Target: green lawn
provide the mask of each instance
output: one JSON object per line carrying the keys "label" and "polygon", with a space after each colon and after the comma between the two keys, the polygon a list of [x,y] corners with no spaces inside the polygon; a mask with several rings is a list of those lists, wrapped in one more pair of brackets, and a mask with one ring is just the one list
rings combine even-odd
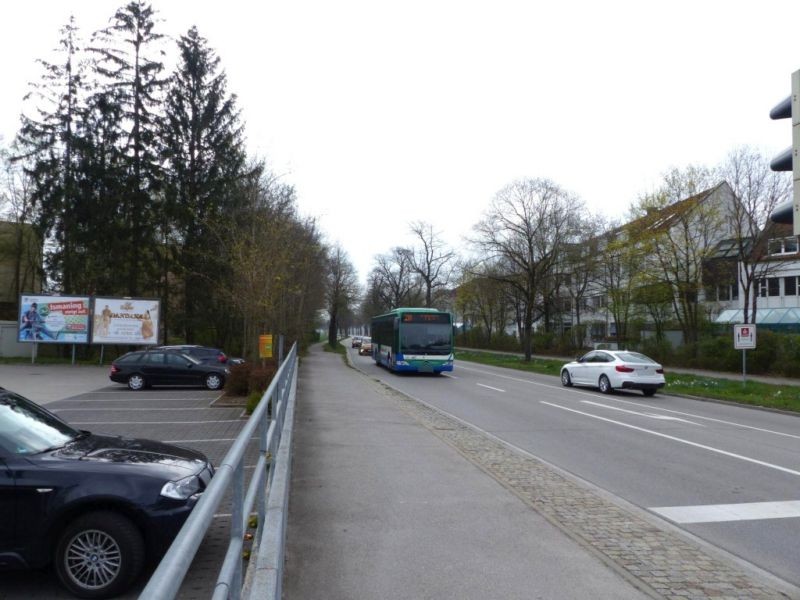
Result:
{"label": "green lawn", "polygon": [[[740,381],[672,373],[666,372],[667,385],[662,392],[728,401],[779,409],[800,412],[800,386],[773,385],[751,381],[744,383]],[[535,359],[528,363],[518,356],[471,351],[457,351],[456,356],[457,360],[461,360],[543,374],[559,376],[561,367],[567,360]]]}

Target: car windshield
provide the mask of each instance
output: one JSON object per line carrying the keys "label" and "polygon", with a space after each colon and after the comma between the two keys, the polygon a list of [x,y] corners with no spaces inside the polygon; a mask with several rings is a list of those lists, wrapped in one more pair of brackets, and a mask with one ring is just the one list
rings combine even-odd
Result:
{"label": "car windshield", "polygon": [[644,355],[636,352],[622,352],[617,354],[617,357],[621,360],[625,362],[632,363],[653,364],[657,364],[655,361]]}
{"label": "car windshield", "polygon": [[12,454],[21,455],[36,454],[47,450],[61,447],[80,436],[81,432],[71,427],[47,411],[21,396],[8,392],[0,392],[0,445]]}

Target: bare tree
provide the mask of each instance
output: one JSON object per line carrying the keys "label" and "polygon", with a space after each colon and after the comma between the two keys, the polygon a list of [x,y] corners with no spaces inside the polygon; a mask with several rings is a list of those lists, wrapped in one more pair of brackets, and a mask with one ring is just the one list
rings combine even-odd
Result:
{"label": "bare tree", "polygon": [[413,277],[414,273],[410,257],[411,253],[407,248],[396,247],[388,254],[379,255],[375,257],[376,264],[370,275],[371,286],[379,296],[380,303],[391,308],[416,305],[419,301],[419,293]]}
{"label": "bare tree", "polygon": [[[724,182],[706,189],[702,189],[712,175],[706,168],[689,167],[684,170],[673,169],[665,176],[663,186],[654,194],[641,198],[632,211],[643,215],[627,227],[631,234],[631,242],[635,244],[643,259],[638,265],[637,269],[648,268],[659,273],[661,279],[672,290],[672,302],[675,316],[682,329],[684,343],[696,342],[699,334],[700,314],[700,296],[703,286],[703,270],[717,242],[726,236],[728,229],[724,214],[726,202],[731,201],[730,190]],[[702,190],[688,197],[682,195],[698,189]]]}
{"label": "bare tree", "polygon": [[420,221],[410,224],[411,231],[420,243],[409,251],[409,260],[412,271],[416,273],[421,280],[425,295],[425,306],[429,308],[433,305],[433,296],[435,291],[446,287],[450,282],[457,254],[447,247],[445,243],[441,240],[439,232],[435,232],[431,224]]}
{"label": "bare tree", "polygon": [[532,354],[532,337],[533,323],[543,314],[547,291],[552,289],[547,280],[555,275],[562,251],[568,243],[575,241],[578,229],[578,217],[585,208],[577,197],[564,191],[553,182],[545,179],[528,179],[514,182],[498,192],[481,220],[474,228],[476,236],[471,242],[487,260],[495,260],[502,270],[491,276],[517,289],[524,301],[523,328],[523,346],[526,361],[530,361]]}
{"label": "bare tree", "polygon": [[469,267],[465,274],[465,280],[458,286],[456,296],[456,303],[465,320],[479,324],[480,329],[485,336],[484,340],[487,345],[491,346],[493,334],[503,332],[511,319],[511,307],[508,296],[505,292],[506,285],[491,276],[496,267],[490,264],[473,267]]}
{"label": "bare tree", "polygon": [[6,227],[0,236],[0,256],[10,263],[13,275],[13,288],[8,295],[15,301],[23,291],[39,291],[42,279],[42,241],[32,224],[36,216],[36,209],[32,198],[30,178],[20,161],[13,161],[6,149],[0,148],[0,217],[11,223],[10,227]]}
{"label": "bare tree", "polygon": [[774,265],[762,260],[769,249],[755,243],[767,223],[769,215],[777,205],[787,200],[792,192],[792,180],[783,174],[771,171],[768,159],[752,148],[740,147],[729,154],[720,168],[720,173],[731,187],[736,200],[727,206],[726,217],[732,230],[735,256],[739,264],[738,281],[743,291],[744,323],[754,322],[758,296],[754,287],[757,281],[767,277]]}
{"label": "bare tree", "polygon": [[359,289],[356,272],[346,253],[340,246],[336,245],[329,251],[325,276],[326,280],[326,308],[329,316],[328,339],[329,346],[336,346],[338,338],[340,319],[352,313],[353,305],[359,294]]}

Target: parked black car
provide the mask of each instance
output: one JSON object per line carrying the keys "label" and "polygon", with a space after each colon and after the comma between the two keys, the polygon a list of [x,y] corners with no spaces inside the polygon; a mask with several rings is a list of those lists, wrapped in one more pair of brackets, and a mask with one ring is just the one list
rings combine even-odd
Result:
{"label": "parked black car", "polygon": [[192,357],[203,363],[224,364],[228,362],[228,356],[220,349],[205,346],[184,344],[185,345],[170,345],[160,346],[154,349],[173,350],[179,351]]}
{"label": "parked black car", "polygon": [[130,389],[137,391],[153,385],[172,385],[191,386],[200,385],[212,390],[221,389],[230,371],[225,364],[204,363],[178,350],[156,348],[148,350],[130,352],[113,361],[111,365],[110,379],[115,382],[127,384]]}
{"label": "parked black car", "polygon": [[62,584],[77,596],[85,598],[108,598],[124,592],[138,576],[146,560],[160,557],[167,550],[213,475],[213,467],[205,456],[193,450],[155,441],[94,434],[76,429],[42,407],[12,392],[0,388],[0,562],[0,568],[41,568],[52,563]]}

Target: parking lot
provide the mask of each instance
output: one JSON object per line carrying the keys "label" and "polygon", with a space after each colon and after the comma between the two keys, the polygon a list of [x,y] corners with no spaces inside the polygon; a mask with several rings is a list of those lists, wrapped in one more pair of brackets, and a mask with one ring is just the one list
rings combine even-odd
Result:
{"label": "parking lot", "polygon": [[[221,393],[198,388],[182,388],[164,387],[132,392],[124,386],[106,381],[97,389],[81,392],[65,399],[38,397],[23,385],[14,386],[9,365],[4,365],[0,372],[0,385],[28,396],[46,407],[77,428],[94,432],[131,437],[150,438],[196,449],[204,453],[217,465],[223,458],[246,421],[242,403],[227,401]],[[229,503],[227,497],[219,507],[213,526],[209,531],[188,574],[178,597],[184,599],[207,599],[212,595],[215,581],[228,543],[230,514]],[[55,573],[20,572],[2,573],[1,600],[24,599],[28,600],[71,598],[59,585]],[[66,367],[43,367],[35,368],[39,376],[34,379],[43,391],[45,381],[52,381],[57,371]],[[123,598],[137,598],[154,567],[149,566],[135,587]],[[96,387],[101,380],[99,369],[85,370],[85,387]],[[257,460],[257,441],[253,440],[246,463],[249,476]],[[76,389],[64,386],[65,395]],[[33,369],[28,365],[19,369]],[[49,393],[57,395],[57,388]]]}

